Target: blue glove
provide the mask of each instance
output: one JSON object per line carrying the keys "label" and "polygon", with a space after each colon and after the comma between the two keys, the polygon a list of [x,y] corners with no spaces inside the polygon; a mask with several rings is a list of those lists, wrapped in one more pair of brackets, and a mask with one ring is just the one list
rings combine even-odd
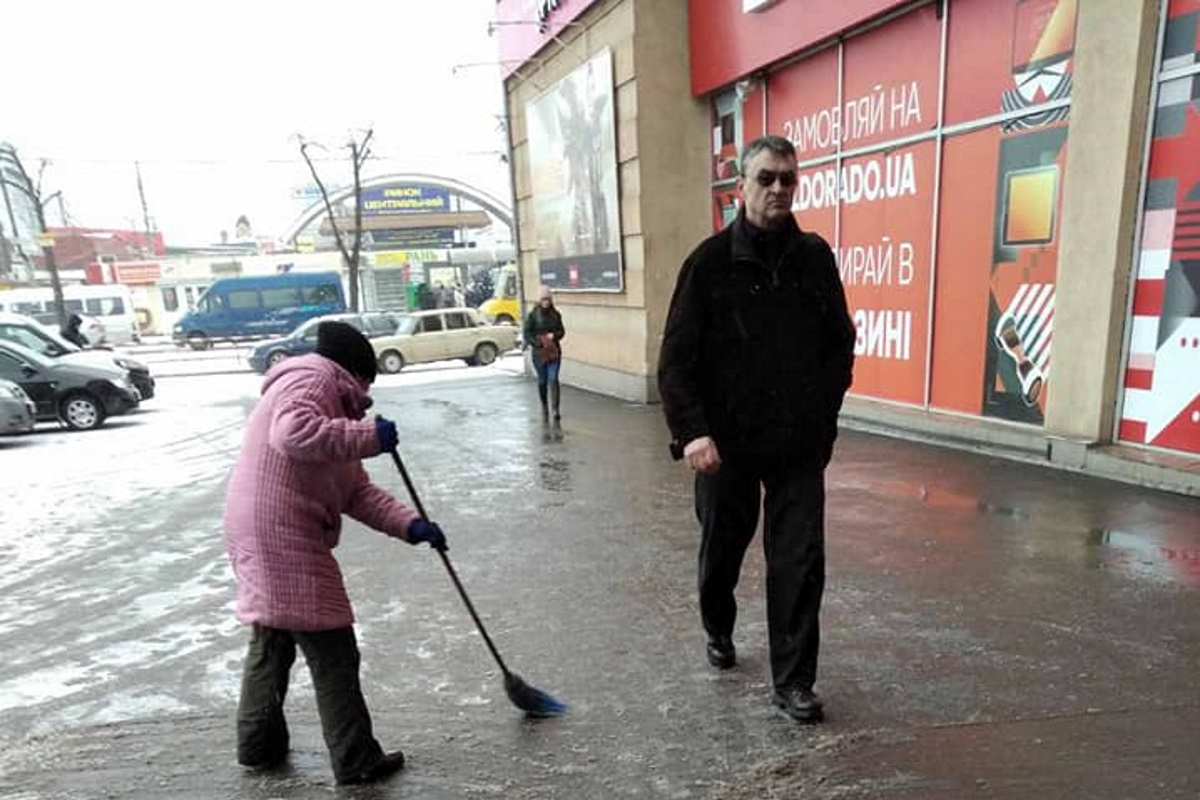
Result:
{"label": "blue glove", "polygon": [[398,433],[395,423],[381,416],[377,416],[375,424],[377,436],[380,446],[382,452],[390,452],[395,450],[398,444]]}
{"label": "blue glove", "polygon": [[429,543],[432,548],[443,552],[448,549],[445,536],[439,526],[433,522],[428,522],[418,517],[410,523],[407,539],[410,543],[415,545],[425,542]]}

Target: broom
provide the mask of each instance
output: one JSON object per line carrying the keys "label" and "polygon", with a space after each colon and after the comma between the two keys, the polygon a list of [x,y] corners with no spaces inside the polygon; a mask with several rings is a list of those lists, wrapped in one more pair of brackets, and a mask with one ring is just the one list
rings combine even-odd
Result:
{"label": "broom", "polygon": [[[531,717],[550,717],[565,714],[567,710],[566,704],[527,683],[507,667],[476,611],[445,551],[438,549],[438,554],[492,656],[503,673],[505,690],[511,702]],[[390,452],[416,508],[422,519],[429,523],[428,516],[397,450],[393,448]]]}

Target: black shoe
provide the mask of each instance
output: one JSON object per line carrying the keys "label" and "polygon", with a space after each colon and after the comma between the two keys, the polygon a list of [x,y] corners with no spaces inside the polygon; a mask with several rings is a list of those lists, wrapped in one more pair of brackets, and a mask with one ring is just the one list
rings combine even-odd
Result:
{"label": "black shoe", "polygon": [[338,785],[351,785],[372,783],[386,779],[403,768],[405,763],[405,756],[401,751],[397,750],[383,756],[380,760],[370,767],[358,773],[343,777],[337,780]]}
{"label": "black shoe", "polygon": [[823,720],[823,706],[820,700],[810,688],[798,687],[781,691],[775,691],[773,698],[774,704],[790,717],[801,723],[815,723]]}
{"label": "black shoe", "polygon": [[714,637],[709,639],[706,650],[708,662],[715,668],[722,670],[728,670],[736,665],[736,650],[730,637]]}

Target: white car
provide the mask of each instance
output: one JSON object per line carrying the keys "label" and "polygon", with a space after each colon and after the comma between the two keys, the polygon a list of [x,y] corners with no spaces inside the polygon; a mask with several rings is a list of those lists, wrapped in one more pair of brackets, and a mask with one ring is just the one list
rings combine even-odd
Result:
{"label": "white car", "polygon": [[36,409],[34,404],[21,386],[9,380],[0,379],[0,434],[6,434],[26,432],[33,430],[36,419]]}
{"label": "white car", "polygon": [[471,366],[492,364],[499,354],[514,349],[517,345],[518,329],[512,325],[489,324],[473,308],[442,308],[415,312],[402,316],[395,334],[370,340],[377,356],[380,372],[395,374],[408,365],[456,359],[463,359]]}

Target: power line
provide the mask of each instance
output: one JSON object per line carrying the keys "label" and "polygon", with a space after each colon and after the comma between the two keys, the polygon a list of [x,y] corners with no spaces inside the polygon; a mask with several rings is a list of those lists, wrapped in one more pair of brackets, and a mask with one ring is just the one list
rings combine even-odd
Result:
{"label": "power line", "polygon": [[[301,158],[175,158],[161,159],[131,158],[86,158],[66,156],[40,155],[37,158],[60,164],[116,166],[129,167],[138,164],[145,166],[210,166],[233,165],[293,165],[302,166],[304,162]],[[455,151],[442,149],[424,151],[413,151],[402,157],[371,154],[366,160],[373,162],[410,163],[424,158],[441,157],[500,157],[504,150]],[[326,163],[345,163],[345,156],[313,157],[313,162]]]}

